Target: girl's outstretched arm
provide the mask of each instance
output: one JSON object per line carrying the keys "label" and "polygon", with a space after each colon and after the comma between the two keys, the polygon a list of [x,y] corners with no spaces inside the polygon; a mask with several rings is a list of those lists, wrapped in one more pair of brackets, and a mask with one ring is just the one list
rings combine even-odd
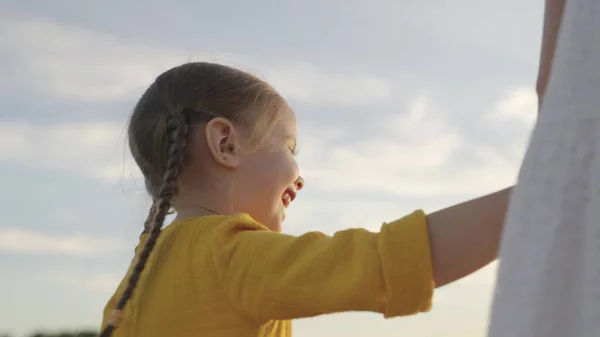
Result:
{"label": "girl's outstretched arm", "polygon": [[503,190],[478,198],[432,213],[427,216],[427,222],[432,258],[434,280],[438,287],[454,281],[474,272],[491,262],[497,257],[498,249],[510,192],[513,188],[508,188]]}
{"label": "girl's outstretched arm", "polygon": [[544,21],[538,75],[536,87],[538,96],[538,102],[540,107],[547,86],[552,66],[552,63],[556,47],[556,43],[561,23],[565,0],[545,0],[545,6]]}
{"label": "girl's outstretched arm", "polygon": [[379,233],[357,228],[340,231],[331,236],[316,232],[295,236],[272,232],[243,214],[228,218],[218,226],[211,241],[212,258],[215,273],[232,307],[260,325],[270,320],[292,319],[345,311],[369,311],[382,313],[387,318],[426,312],[431,308],[433,288],[456,280],[481,268],[496,257],[510,189],[501,191],[427,215],[419,210],[382,226]]}

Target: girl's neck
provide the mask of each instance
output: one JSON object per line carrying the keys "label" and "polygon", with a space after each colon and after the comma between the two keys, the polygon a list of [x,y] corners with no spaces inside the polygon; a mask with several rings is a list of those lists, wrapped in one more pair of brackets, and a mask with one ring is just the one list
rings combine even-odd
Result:
{"label": "girl's neck", "polygon": [[177,215],[175,219],[177,220],[186,218],[197,217],[207,216],[214,215],[227,215],[217,211],[211,208],[198,205],[193,206],[188,206],[177,211]]}
{"label": "girl's neck", "polygon": [[177,212],[176,220],[178,219],[216,215],[229,215],[233,214],[233,200],[231,200],[232,192],[230,188],[223,188],[228,184],[214,180],[211,182],[202,183],[198,182],[184,181],[179,188],[176,197],[172,200],[172,204]]}

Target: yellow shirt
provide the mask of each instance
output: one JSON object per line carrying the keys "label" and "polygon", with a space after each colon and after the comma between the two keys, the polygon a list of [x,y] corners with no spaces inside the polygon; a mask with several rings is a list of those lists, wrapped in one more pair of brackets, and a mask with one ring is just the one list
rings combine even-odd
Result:
{"label": "yellow shirt", "polygon": [[[195,336],[278,337],[291,336],[291,319],[345,311],[366,311],[382,313],[387,318],[424,312],[430,309],[434,286],[428,237],[424,212],[417,211],[403,218],[382,226],[380,233],[373,233],[363,229],[351,229],[338,232],[331,236],[316,232],[295,236],[272,232],[245,214],[230,216],[208,216],[175,221],[163,230],[142,274],[138,285],[124,310],[124,319],[112,336],[175,337]],[[131,268],[104,310],[104,321],[125,287]],[[142,237],[141,248],[148,237]]]}

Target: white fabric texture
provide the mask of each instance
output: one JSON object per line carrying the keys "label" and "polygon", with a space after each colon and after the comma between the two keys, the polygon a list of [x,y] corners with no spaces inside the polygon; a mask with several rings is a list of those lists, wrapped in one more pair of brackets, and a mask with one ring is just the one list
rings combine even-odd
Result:
{"label": "white fabric texture", "polygon": [[600,0],[566,0],[550,79],[540,114],[532,135],[519,175],[518,183],[512,194],[501,244],[499,269],[488,333],[488,337],[585,337],[600,336]]}

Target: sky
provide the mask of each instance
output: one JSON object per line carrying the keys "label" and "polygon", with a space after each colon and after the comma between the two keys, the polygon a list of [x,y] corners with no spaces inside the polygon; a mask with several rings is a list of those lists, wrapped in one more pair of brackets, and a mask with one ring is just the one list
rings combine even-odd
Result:
{"label": "sky", "polygon": [[[329,234],[352,226],[378,230],[382,222],[398,218],[418,208],[431,212],[514,184],[536,115],[537,101],[534,89],[538,63],[543,9],[543,0],[416,0],[190,1],[65,1],[3,0],[0,6],[0,169],[2,221],[0,227],[0,329],[19,337],[34,331],[99,327],[102,309],[129,264],[150,203],[124,141],[128,115],[142,92],[163,71],[187,61],[214,61],[247,70],[267,80],[292,104],[299,123],[299,164],[307,184],[289,211],[283,231],[294,234],[318,230]],[[495,262],[475,274],[436,291],[433,310],[427,314],[386,320],[371,313],[345,313],[295,321],[294,336],[357,336],[485,337],[496,269]]]}

